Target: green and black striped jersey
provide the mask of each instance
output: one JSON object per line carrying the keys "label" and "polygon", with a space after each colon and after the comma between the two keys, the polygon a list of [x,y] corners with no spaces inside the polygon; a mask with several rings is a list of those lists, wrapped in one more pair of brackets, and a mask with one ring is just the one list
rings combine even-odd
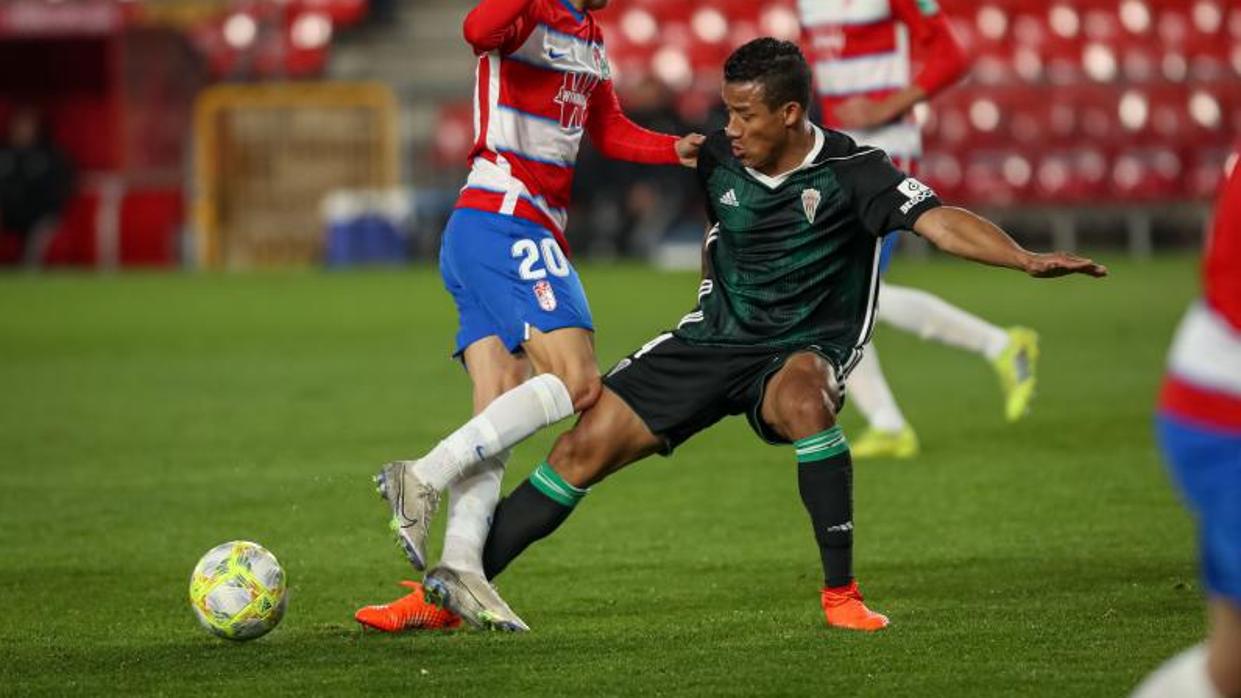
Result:
{"label": "green and black striped jersey", "polygon": [[911,229],[920,214],[941,204],[931,189],[896,168],[882,150],[858,145],[844,134],[815,126],[815,145],[800,167],[774,178],[745,167],[733,156],[730,141],[721,130],[709,136],[699,152],[698,174],[708,202],[711,225],[704,248],[705,273],[699,289],[699,305],[682,319],[674,333],[687,342],[707,345],[818,346],[845,374],[859,358],[872,329],[878,285],[878,263],[881,237],[892,231]]}

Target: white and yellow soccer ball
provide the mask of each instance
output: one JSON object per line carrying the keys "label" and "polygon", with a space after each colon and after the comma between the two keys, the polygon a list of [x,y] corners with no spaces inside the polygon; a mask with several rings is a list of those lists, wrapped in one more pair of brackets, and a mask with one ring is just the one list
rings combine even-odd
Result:
{"label": "white and yellow soccer ball", "polygon": [[219,637],[239,641],[254,639],[267,633],[278,625],[286,610],[286,576],[276,557],[260,545],[246,541],[231,541],[214,547],[200,559],[192,574],[189,594],[192,607],[202,626]]}

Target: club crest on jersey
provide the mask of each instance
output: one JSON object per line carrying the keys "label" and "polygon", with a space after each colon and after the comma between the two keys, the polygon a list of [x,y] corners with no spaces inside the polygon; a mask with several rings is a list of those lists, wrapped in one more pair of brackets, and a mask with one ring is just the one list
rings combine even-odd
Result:
{"label": "club crest on jersey", "polygon": [[553,102],[561,106],[560,121],[561,127],[567,130],[578,130],[584,126],[587,111],[589,96],[600,80],[597,76],[585,73],[564,73],[563,83]]}
{"label": "club crest on jersey", "polygon": [[611,79],[610,65],[602,46],[595,44],[591,47],[595,66],[599,70],[602,80],[607,80]]}
{"label": "club crest on jersey", "polygon": [[801,197],[804,212],[809,223],[813,224],[821,201],[821,192],[813,188],[808,188],[803,190]]}
{"label": "club crest on jersey", "polygon": [[547,280],[540,280],[533,286],[533,290],[539,305],[542,310],[549,312],[554,311],[557,306],[557,302],[553,288]]}

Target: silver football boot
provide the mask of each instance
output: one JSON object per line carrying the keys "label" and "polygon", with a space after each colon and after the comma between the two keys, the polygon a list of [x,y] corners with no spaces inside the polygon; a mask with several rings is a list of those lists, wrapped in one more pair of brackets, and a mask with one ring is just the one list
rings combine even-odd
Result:
{"label": "silver football boot", "polygon": [[508,605],[499,595],[494,587],[479,573],[459,571],[440,565],[430,570],[423,579],[425,598],[431,603],[451,611],[476,628],[512,632],[529,632],[529,627]]}
{"label": "silver football boot", "polygon": [[389,525],[412,565],[419,571],[426,568],[426,541],[432,519],[437,509],[440,497],[438,491],[422,482],[412,471],[417,461],[395,461],[385,465],[374,478],[377,491],[388,503],[392,512],[392,517]]}

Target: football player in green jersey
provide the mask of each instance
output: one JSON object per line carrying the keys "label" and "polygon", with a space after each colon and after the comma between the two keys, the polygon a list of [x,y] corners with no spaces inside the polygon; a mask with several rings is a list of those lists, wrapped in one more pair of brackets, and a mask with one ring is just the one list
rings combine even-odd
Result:
{"label": "football player in green jersey", "polygon": [[485,574],[494,578],[527,546],[556,530],[591,486],[626,465],[656,453],[669,454],[677,445],[728,415],[745,414],[757,435],[768,443],[794,445],[800,494],[819,545],[825,580],[820,599],[828,625],[871,632],[887,626],[888,618],[865,607],[852,572],[852,466],[848,444],[837,422],[845,381],[869,339],[875,315],[880,242],[889,231],[908,228],[952,255],[1045,278],[1078,273],[1101,278],[1108,270],[1091,260],[1065,253],[1036,254],[1025,250],[992,223],[963,209],[943,206],[931,189],[897,169],[880,149],[857,146],[848,136],[813,125],[805,116],[810,97],[810,68],[795,44],[762,37],[735,50],[724,68],[723,98],[729,113],[727,128],[708,137],[698,156],[698,175],[710,206],[710,227],[704,243],[704,276],[698,291],[698,306],[677,324],[618,363],[605,378],[603,396],[555,444],[549,457],[498,506],[484,553]]}

